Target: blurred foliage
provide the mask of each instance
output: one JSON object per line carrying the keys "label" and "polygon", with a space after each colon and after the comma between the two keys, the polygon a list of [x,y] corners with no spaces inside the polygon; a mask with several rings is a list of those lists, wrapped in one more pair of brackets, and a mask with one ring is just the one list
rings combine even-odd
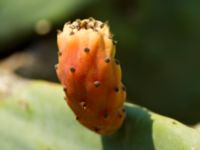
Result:
{"label": "blurred foliage", "polygon": [[[200,58],[199,44],[200,36],[200,1],[193,0],[187,1],[171,0],[167,1],[155,0],[146,1],[146,0],[92,0],[87,0],[83,1],[79,0],[63,0],[53,1],[39,0],[31,1],[19,0],[15,2],[8,0],[0,0],[0,47],[12,47],[29,39],[31,33],[35,31],[35,25],[40,19],[50,20],[52,26],[62,28],[63,22],[77,18],[86,18],[91,16],[104,21],[108,20],[111,26],[111,29],[115,36],[113,37],[118,41],[117,48],[117,56],[121,61],[123,72],[123,80],[127,87],[128,99],[135,103],[142,105],[162,114],[170,116],[190,124],[200,121],[200,82],[199,78],[200,74]],[[38,74],[42,74],[41,69]],[[53,35],[54,39],[57,36]],[[53,31],[55,34],[55,27]]]}
{"label": "blurred foliage", "polygon": [[[3,50],[10,47],[12,48],[16,45],[23,42],[22,40],[25,40],[29,36],[36,32],[37,32],[37,26],[40,25],[48,26],[49,28],[58,24],[62,22],[79,11],[81,9],[93,1],[91,0],[56,0],[58,1],[52,0],[19,0],[15,1],[11,0],[0,0],[0,21],[1,19],[0,28],[0,48]],[[12,45],[9,44],[12,43]]]}
{"label": "blurred foliage", "polygon": [[8,150],[12,149],[17,150],[62,150],[66,149],[79,150],[91,150],[95,149],[98,150],[102,149],[107,150],[125,150],[129,149],[146,150],[200,150],[200,133],[172,119],[155,114],[141,107],[130,104],[126,104],[126,110],[127,116],[121,129],[117,131],[114,135],[102,137],[83,127],[75,120],[75,116],[66,104],[64,100],[64,93],[61,86],[52,83],[40,81],[26,81],[1,71],[1,83],[3,83],[0,88],[0,120],[1,124],[0,129],[0,150]]}
{"label": "blurred foliage", "polygon": [[[174,117],[187,123],[193,123],[200,120],[200,82],[199,78],[200,74],[200,58],[199,60],[200,53],[199,48],[200,50],[200,16],[200,1],[190,0],[192,1],[180,1],[176,0],[170,1],[153,0],[149,1],[143,0],[132,0],[116,1],[112,0],[106,3],[100,3],[94,7],[92,13],[90,10],[89,14],[96,14],[95,18],[99,18],[109,20],[111,27],[116,39],[119,41],[117,47],[117,54],[121,62],[123,73],[123,79],[127,87],[128,99],[132,100],[131,102],[137,103],[145,106],[155,111],[169,116]],[[102,12],[102,7],[104,11]]]}

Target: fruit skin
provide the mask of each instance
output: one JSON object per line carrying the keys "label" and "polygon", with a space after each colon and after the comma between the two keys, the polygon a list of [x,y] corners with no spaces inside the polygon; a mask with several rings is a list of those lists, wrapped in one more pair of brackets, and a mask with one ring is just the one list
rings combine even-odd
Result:
{"label": "fruit skin", "polygon": [[67,103],[76,115],[76,119],[82,124],[88,128],[102,135],[106,135],[114,133],[121,125],[124,119],[125,115],[123,104],[126,98],[126,93],[125,88],[121,81],[121,70],[119,62],[115,58],[115,45],[112,38],[112,34],[110,33],[108,25],[99,21],[89,18],[90,19],[78,20],[71,23],[69,22],[64,25],[63,31],[58,33],[57,40],[59,51],[58,53],[59,57],[59,61],[56,67],[57,76],[64,88]]}

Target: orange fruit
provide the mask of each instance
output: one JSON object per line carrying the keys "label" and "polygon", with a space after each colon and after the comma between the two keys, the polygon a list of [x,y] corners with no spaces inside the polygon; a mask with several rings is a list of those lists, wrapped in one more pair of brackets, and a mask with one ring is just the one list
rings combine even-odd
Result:
{"label": "orange fruit", "polygon": [[64,89],[66,96],[66,101],[75,114],[78,121],[86,127],[100,134],[105,135],[112,134],[121,126],[125,116],[123,105],[126,98],[126,93],[125,88],[121,81],[121,68],[118,60],[115,59],[115,44],[112,38],[108,25],[92,18],[89,19],[77,20],[71,23],[69,22],[65,24],[63,30],[58,33],[57,40],[59,51],[58,63],[56,68],[57,75]]}

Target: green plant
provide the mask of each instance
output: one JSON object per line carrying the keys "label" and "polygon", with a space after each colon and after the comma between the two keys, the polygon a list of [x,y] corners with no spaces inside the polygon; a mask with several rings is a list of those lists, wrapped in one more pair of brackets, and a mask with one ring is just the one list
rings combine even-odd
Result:
{"label": "green plant", "polygon": [[9,92],[3,92],[1,89],[0,100],[0,120],[1,124],[0,129],[0,150],[8,150],[12,149],[17,150],[62,150],[66,149],[79,150],[94,150],[92,149],[101,150],[101,149],[108,150],[116,149],[125,150],[129,149],[138,150],[200,150],[200,134],[196,131],[172,119],[158,115],[142,107],[131,104],[125,104],[127,114],[126,118],[121,129],[111,136],[101,136],[86,129],[77,122],[74,115],[66,105],[63,99],[64,93],[60,85],[41,81],[34,81],[14,80],[15,82],[9,78],[5,85],[9,85]]}
{"label": "green plant", "polygon": [[[159,115],[139,106],[128,103],[122,105],[125,98],[125,94],[114,97],[121,102],[119,108],[125,107],[126,117],[120,129],[121,122],[117,126],[114,131],[116,132],[108,136],[103,136],[90,131],[78,124],[74,115],[66,105],[63,99],[64,93],[60,85],[41,81],[26,81],[6,74],[0,70],[0,79],[1,83],[0,92],[0,150],[7,150],[13,149],[18,150],[60,150],[64,149],[83,150],[93,150],[94,148],[98,150],[102,149],[107,150],[166,150],[200,150],[200,133],[197,131],[175,120]],[[121,86],[121,81],[120,72],[115,71],[116,63],[113,65],[114,75],[119,77],[115,80]],[[73,91],[75,96],[73,100],[82,94],[78,84]],[[68,68],[72,74],[76,71],[75,68]],[[62,75],[66,75],[63,68],[63,73],[59,76],[60,80]],[[65,79],[60,81],[66,86]],[[89,49],[83,49],[84,53],[87,53]],[[114,53],[111,49],[111,55],[114,59]],[[71,95],[63,87],[68,96]],[[119,110],[111,107],[114,112]],[[75,109],[75,113],[80,110],[79,109]],[[99,109],[97,105],[93,108]],[[97,121],[102,120],[97,117]],[[111,106],[116,105],[113,102]],[[102,132],[103,134],[109,132],[105,130],[107,132]],[[98,61],[101,57],[97,57]],[[66,98],[67,101],[72,100]],[[96,114],[96,110],[92,110]]]}
{"label": "green plant", "polygon": [[[100,28],[105,26],[100,22],[88,19],[80,21],[80,20],[65,25],[63,32],[58,34],[59,60],[57,71],[58,76],[63,86],[67,97],[66,99],[69,105],[75,113],[79,115],[86,113],[80,117],[84,120],[80,122],[87,127],[101,134],[107,134],[107,131],[98,127],[99,131],[95,130],[95,127],[103,122],[101,117],[99,117],[106,108],[113,108],[116,102],[115,98],[110,97],[105,101],[101,96],[107,93],[100,93],[100,100],[96,99],[95,95],[98,97],[98,93],[93,95],[89,100],[95,104],[91,112],[87,114],[86,109],[82,109],[80,105],[82,99],[87,100],[92,92],[88,92],[87,84],[89,84],[86,79],[86,87],[85,84],[85,79],[89,74],[88,72],[94,68],[94,73],[89,79],[89,82],[94,81],[90,79],[97,78],[99,72],[103,72],[107,78],[108,82],[117,76],[117,79],[121,80],[121,73],[117,74],[110,74],[106,71],[102,69],[102,63],[98,64],[102,59],[105,60],[106,56],[106,51],[107,49],[111,59],[115,54],[115,49],[106,45],[109,43],[102,43],[108,39],[110,35],[107,28]],[[200,148],[200,134],[183,125],[175,120],[160,116],[137,106],[128,104],[126,106],[127,116],[122,128],[116,133],[109,136],[104,136],[103,139],[104,149],[164,149],[168,150],[196,149]],[[113,92],[109,90],[110,86],[106,86],[102,89],[108,91],[107,95]],[[109,126],[113,126],[113,122],[116,124],[114,120],[111,119]],[[89,57],[88,54],[91,51],[96,54]],[[99,34],[104,36],[94,40]],[[112,130],[111,134],[117,129],[114,124],[115,130]],[[89,47],[92,43],[96,46]],[[114,108],[115,111],[118,111],[118,107]],[[91,36],[88,36],[89,33],[95,35]],[[95,113],[94,120],[91,119]],[[102,103],[105,104],[102,110]],[[108,115],[110,110],[107,109]],[[91,63],[95,63],[94,67]],[[79,70],[78,74],[74,74]],[[110,100],[114,103],[109,103]],[[92,36],[94,39],[90,40]],[[87,51],[84,49],[87,48]],[[101,42],[102,38],[103,42]]]}

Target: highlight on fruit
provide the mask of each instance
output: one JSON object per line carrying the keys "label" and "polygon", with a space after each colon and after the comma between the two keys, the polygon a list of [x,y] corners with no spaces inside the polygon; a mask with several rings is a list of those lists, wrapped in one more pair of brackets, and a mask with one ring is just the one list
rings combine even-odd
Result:
{"label": "highlight on fruit", "polygon": [[63,31],[59,31],[57,36],[58,50],[59,48],[58,57],[58,63],[56,66],[56,73],[63,87],[66,96],[65,100],[74,113],[76,117],[75,117],[81,124],[95,132],[104,135],[112,134],[119,129],[123,122],[125,117],[125,110],[123,105],[126,98],[126,92],[125,87],[121,81],[121,69],[119,61],[115,58],[116,44],[110,31],[108,24],[92,18],[80,20],[78,19],[73,22],[67,22],[64,26]]}

